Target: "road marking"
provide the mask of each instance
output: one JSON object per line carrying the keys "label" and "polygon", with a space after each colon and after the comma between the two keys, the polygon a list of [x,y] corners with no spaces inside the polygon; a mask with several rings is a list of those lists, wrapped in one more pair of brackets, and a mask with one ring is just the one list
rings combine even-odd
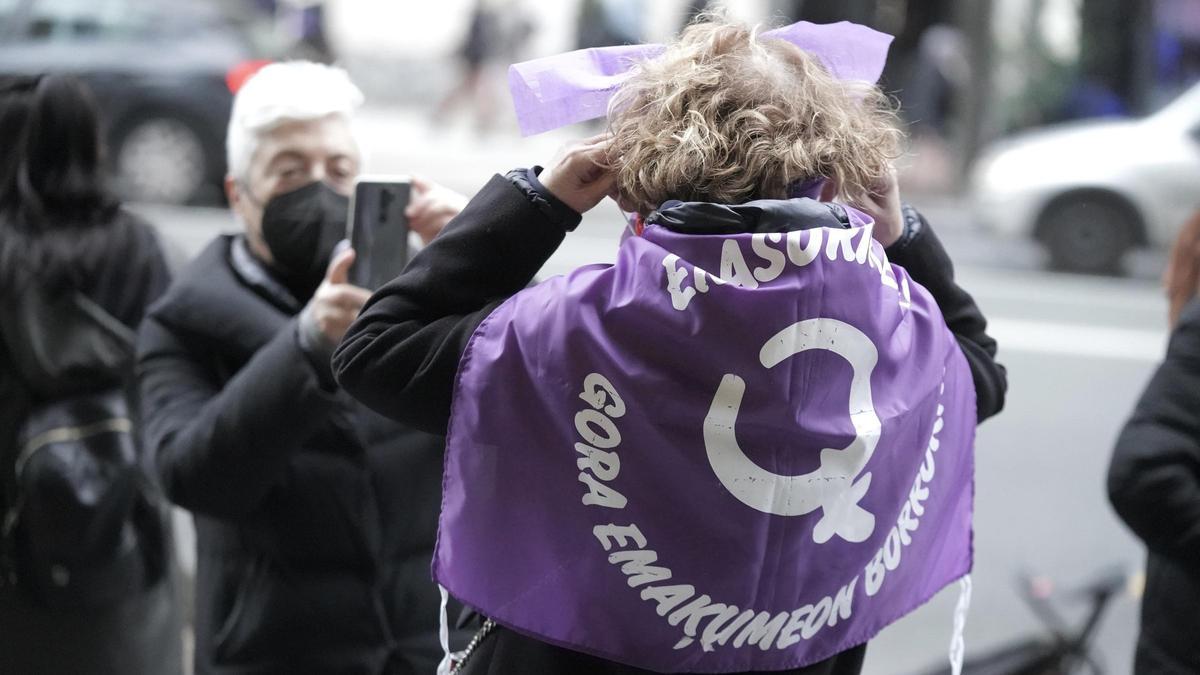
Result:
{"label": "road marking", "polygon": [[1008,281],[1001,275],[984,275],[974,273],[961,275],[961,285],[982,303],[996,300],[1047,305],[1064,305],[1072,308],[1101,309],[1105,311],[1140,312],[1166,317],[1167,301],[1165,295],[1158,291],[1158,287],[1133,281],[1123,285],[1114,284],[1103,281],[1090,285],[1079,283],[1065,283],[1051,275],[1031,273],[1027,274],[1034,279],[1020,278],[1015,274],[1008,274]]}
{"label": "road marking", "polygon": [[1001,354],[1013,351],[1076,357],[1156,362],[1163,358],[1167,341],[1166,330],[1145,330],[1094,325],[1039,321],[1007,318],[991,318],[987,332],[997,340]]}

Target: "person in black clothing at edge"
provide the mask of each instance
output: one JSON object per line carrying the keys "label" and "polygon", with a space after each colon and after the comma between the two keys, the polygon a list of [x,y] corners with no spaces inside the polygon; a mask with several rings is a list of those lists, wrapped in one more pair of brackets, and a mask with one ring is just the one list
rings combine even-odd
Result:
{"label": "person in black clothing at edge", "polygon": [[[677,107],[630,104],[611,121],[612,132],[572,145],[552,169],[520,169],[493,178],[400,275],[373,295],[334,354],[334,371],[344,389],[379,412],[435,433],[446,431],[459,360],[477,327],[505,300],[523,289],[587,211],[611,195],[625,208],[670,229],[680,224],[690,233],[727,231],[730,222],[704,222],[705,203],[683,215],[696,201],[738,204],[759,198],[763,209],[787,210],[787,183],[814,176],[839,176],[846,180],[870,178],[873,189],[855,204],[876,219],[875,234],[891,259],[932,293],[968,361],[977,392],[978,420],[1001,411],[1007,386],[1004,368],[995,362],[996,342],[986,334],[986,321],[971,297],[955,283],[951,261],[928,223],[912,207],[902,207],[890,162],[899,139],[878,91],[860,107],[814,85],[800,98],[761,85],[754,58],[767,58],[766,68],[788,68],[797,60],[811,64],[801,51],[790,46],[760,51],[749,29],[723,20],[691,26],[663,58],[679,67],[664,73],[647,68],[622,86],[672,92],[672,87],[695,87],[693,94],[703,99],[706,83],[718,82],[727,109],[775,112],[744,115],[742,124],[763,126],[733,142],[738,126],[699,130],[687,126],[707,123],[697,98],[675,97]],[[549,674],[638,673],[646,671],[535,640],[499,625],[487,625],[459,672],[473,674],[545,673]],[[841,128],[854,130],[824,156],[804,153],[781,157],[781,143],[748,143],[769,133],[797,133],[797,144],[824,143]],[[865,643],[816,664],[788,672],[837,675],[861,672]],[[813,105],[837,119],[827,126],[786,124],[789,119],[812,119]],[[849,185],[826,180],[821,199],[827,202]],[[682,139],[717,138],[710,147],[686,146]],[[671,198],[694,202],[676,207],[660,206]],[[744,231],[753,231],[753,217],[742,216]],[[795,221],[793,230],[822,225]],[[790,77],[808,77],[792,69]]]}
{"label": "person in black clothing at edge", "polygon": [[1134,671],[1139,675],[1180,675],[1200,672],[1200,542],[1200,300],[1196,299],[1200,269],[1200,217],[1193,217],[1184,227],[1174,247],[1166,276],[1172,331],[1165,359],[1154,375],[1117,440],[1108,475],[1108,495],[1119,516],[1146,545],[1149,553]]}
{"label": "person in black clothing at edge", "polygon": [[[37,335],[27,327],[6,324],[28,315],[18,310],[24,303],[35,303],[33,316],[45,317],[46,330],[63,330],[62,315],[46,308],[64,294],[81,293],[133,332],[150,304],[167,290],[171,273],[154,227],[123,208],[105,189],[98,113],[92,95],[80,81],[62,75],[0,77],[0,137],[5,144],[0,156],[0,302],[6,322],[0,333],[0,514],[14,503],[20,429],[26,417],[40,405],[90,394],[97,378],[79,376],[81,369],[63,367],[58,352],[44,355],[60,372],[51,395],[38,389],[25,373],[38,364],[17,362],[17,355],[31,353],[13,342]],[[74,600],[71,606],[51,605],[27,584],[0,579],[0,674],[82,673],[134,675],[170,675],[183,672],[181,613],[171,571],[169,531],[164,513],[156,513],[160,528],[140,519],[135,527],[136,543],[147,562],[146,588],[97,604]],[[110,583],[112,576],[93,571],[87,584]],[[144,494],[154,506],[161,502],[157,495]],[[133,379],[131,362],[121,378]]]}
{"label": "person in black clothing at edge", "polygon": [[[245,233],[218,237],[186,268],[165,296],[150,309],[139,335],[138,375],[146,441],[165,494],[195,515],[198,543],[195,636],[196,673],[274,673],[403,674],[431,672],[442,653],[437,634],[440,596],[428,573],[436,529],[443,438],[377,416],[337,389],[329,363],[331,351],[369,293],[346,282],[353,251],[333,252],[345,235],[348,199],[361,161],[350,118],[362,97],[344,71],[310,62],[271,64],[253,76],[237,93],[229,128],[227,195]],[[409,216],[413,229],[428,240],[466,200],[444,188],[416,180]]]}

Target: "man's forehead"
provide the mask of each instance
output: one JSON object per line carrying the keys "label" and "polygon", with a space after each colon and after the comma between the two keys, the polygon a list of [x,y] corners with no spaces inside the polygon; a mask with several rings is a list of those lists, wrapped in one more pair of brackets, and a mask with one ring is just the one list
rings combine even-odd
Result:
{"label": "man's forehead", "polygon": [[360,154],[357,142],[353,134],[349,120],[343,115],[337,114],[311,120],[287,120],[261,133],[254,161],[262,163],[269,163],[277,156],[289,153],[326,156],[344,155],[357,160]]}

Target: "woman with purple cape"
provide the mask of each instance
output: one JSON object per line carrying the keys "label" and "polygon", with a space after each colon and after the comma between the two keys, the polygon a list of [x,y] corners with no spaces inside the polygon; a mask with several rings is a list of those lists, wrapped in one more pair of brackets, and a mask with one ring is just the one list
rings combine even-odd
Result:
{"label": "woman with purple cape", "polygon": [[[974,426],[1002,409],[1007,379],[978,306],[955,282],[948,256],[922,215],[900,202],[892,165],[901,139],[886,99],[875,86],[890,38],[860,26],[797,24],[765,34],[716,16],[687,28],[674,44],[587,50],[513,66],[510,79],[523,129],[533,133],[609,112],[609,132],[573,145],[551,169],[519,169],[493,178],[400,276],[376,292],[333,356],[337,379],[347,391],[382,414],[447,435],[442,511],[433,574],[445,591],[476,611],[459,619],[479,628],[468,652],[446,656],[443,672],[584,674],[776,672],[837,675],[861,672],[868,640],[957,579],[962,586],[950,661],[962,663],[961,631],[969,597]],[[613,265],[590,265],[531,286],[534,275],[591,208],[610,196],[634,216]]]}

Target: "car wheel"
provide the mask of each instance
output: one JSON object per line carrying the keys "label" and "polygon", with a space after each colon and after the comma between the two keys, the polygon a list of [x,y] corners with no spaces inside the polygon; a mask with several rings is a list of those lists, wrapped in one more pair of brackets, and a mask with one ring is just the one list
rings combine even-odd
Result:
{"label": "car wheel", "polygon": [[1137,217],[1131,208],[1112,197],[1098,194],[1081,194],[1059,198],[1044,211],[1039,223],[1039,234],[1050,255],[1051,268],[1058,270],[1077,273],[1106,274],[1119,273],[1121,260],[1136,242]]}
{"label": "car wheel", "polygon": [[198,133],[184,121],[169,117],[149,117],[136,122],[122,135],[115,153],[115,168],[117,184],[124,197],[129,200],[183,204],[193,198],[204,185],[207,159],[203,143]]}

